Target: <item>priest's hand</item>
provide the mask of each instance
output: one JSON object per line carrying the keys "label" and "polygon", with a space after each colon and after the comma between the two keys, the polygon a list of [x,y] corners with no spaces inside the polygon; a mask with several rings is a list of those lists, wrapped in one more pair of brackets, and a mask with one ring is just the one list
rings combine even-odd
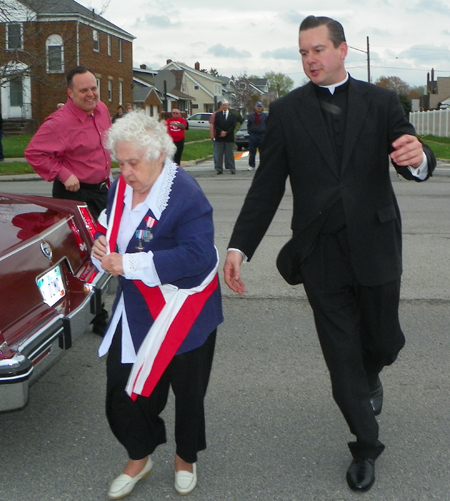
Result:
{"label": "priest's hand", "polygon": [[240,278],[240,269],[243,259],[242,253],[232,250],[228,251],[226,260],[224,266],[224,278],[227,285],[230,289],[239,294],[243,294],[245,291],[245,287],[243,283]]}

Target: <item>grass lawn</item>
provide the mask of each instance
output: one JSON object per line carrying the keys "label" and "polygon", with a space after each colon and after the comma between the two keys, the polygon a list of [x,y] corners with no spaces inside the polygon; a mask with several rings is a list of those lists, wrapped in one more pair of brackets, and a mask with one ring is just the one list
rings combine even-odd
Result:
{"label": "grass lawn", "polygon": [[[200,129],[191,130],[186,130],[186,136],[184,149],[182,157],[182,161],[191,161],[210,156],[213,154],[213,147],[212,143],[209,139],[209,131]],[[27,135],[15,136],[3,137],[3,144],[4,154],[6,158],[23,158],[24,151],[32,136]],[[445,160],[450,160],[450,138],[431,136],[420,136],[420,139],[424,141],[431,148],[438,159]],[[25,162],[4,162],[0,164],[0,175],[34,173],[33,169]],[[112,165],[117,167],[117,164]]]}
{"label": "grass lawn", "polygon": [[429,136],[419,136],[421,140],[425,143],[431,148],[437,159],[450,160],[450,138],[443,137]]}

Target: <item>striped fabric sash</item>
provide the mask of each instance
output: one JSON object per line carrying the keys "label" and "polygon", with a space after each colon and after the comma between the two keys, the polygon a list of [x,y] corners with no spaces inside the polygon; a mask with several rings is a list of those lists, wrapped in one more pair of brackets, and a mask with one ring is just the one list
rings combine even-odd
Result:
{"label": "striped fabric sash", "polygon": [[[214,268],[199,286],[189,289],[180,289],[170,284],[163,285],[156,287],[148,287],[141,281],[137,280],[133,281],[143,296],[154,321],[138,351],[136,360],[131,371],[126,388],[127,392],[134,401],[138,395],[149,397],[165,370],[183,342],[208,299],[218,287],[218,277],[217,272],[219,260],[216,248],[217,260]],[[124,179],[120,175],[114,199],[106,236],[110,253],[114,251],[123,210],[123,202],[126,184]]]}

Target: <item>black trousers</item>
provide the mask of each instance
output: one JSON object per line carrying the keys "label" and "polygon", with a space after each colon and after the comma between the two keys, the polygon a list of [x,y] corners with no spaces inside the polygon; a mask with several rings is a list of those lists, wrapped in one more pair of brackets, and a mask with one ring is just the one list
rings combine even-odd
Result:
{"label": "black trousers", "polygon": [[108,189],[106,185],[100,189],[89,189],[82,187],[77,191],[75,192],[68,191],[60,180],[55,179],[53,183],[52,196],[56,198],[66,199],[85,202],[87,205],[93,217],[97,220],[102,210],[106,208]]}
{"label": "black trousers", "polygon": [[181,164],[181,158],[184,147],[184,139],[181,140],[176,142],[174,142],[174,144],[176,147],[176,151],[173,159],[176,164],[180,166]]}
{"label": "black trousers", "polygon": [[348,443],[353,456],[376,459],[385,447],[378,439],[378,424],[370,403],[370,389],[375,386],[379,373],[384,367],[393,363],[405,343],[405,339],[399,323],[398,312],[400,292],[400,279],[384,285],[373,287],[363,286],[357,282],[352,269],[346,231],[345,229],[338,233],[320,235],[314,250],[302,265],[305,290],[313,310],[318,336],[331,379],[333,396],[357,441]]}
{"label": "black trousers", "polygon": [[157,446],[166,442],[166,433],[164,420],[159,416],[166,405],[171,386],[175,396],[175,430],[176,452],[184,461],[191,463],[197,462],[197,453],[206,448],[204,401],[211,371],[216,337],[216,329],[211,333],[204,345],[194,350],[174,357],[149,397],[138,396],[134,402],[125,391],[132,364],[121,364],[121,328],[119,324],[107,357],[107,380],[106,413],[111,430],[119,441],[126,449],[130,459],[139,460],[153,453]]}

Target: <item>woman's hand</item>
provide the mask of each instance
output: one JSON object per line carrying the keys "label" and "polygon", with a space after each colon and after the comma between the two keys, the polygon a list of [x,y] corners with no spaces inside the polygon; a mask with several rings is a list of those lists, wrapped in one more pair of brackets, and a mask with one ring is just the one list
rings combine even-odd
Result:
{"label": "woman's hand", "polygon": [[115,252],[104,256],[101,260],[101,265],[103,269],[112,275],[115,276],[123,275],[124,271],[122,261],[122,255]]}
{"label": "woman's hand", "polygon": [[101,261],[103,257],[107,254],[107,243],[106,239],[104,235],[102,235],[94,241],[94,244],[92,250],[91,255],[98,260]]}

